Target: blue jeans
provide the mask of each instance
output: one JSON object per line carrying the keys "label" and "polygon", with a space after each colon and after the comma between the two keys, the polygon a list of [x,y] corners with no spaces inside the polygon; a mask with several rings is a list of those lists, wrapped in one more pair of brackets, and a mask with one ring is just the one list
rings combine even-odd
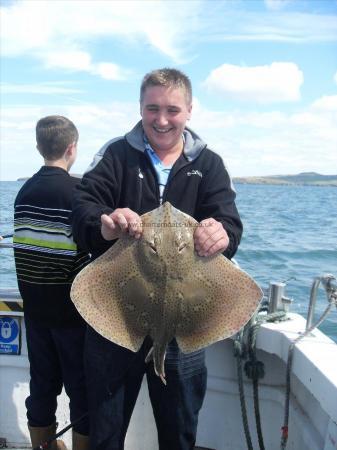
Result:
{"label": "blue jeans", "polygon": [[141,385],[144,374],[146,372],[150,398],[156,423],[160,450],[192,450],[195,444],[198,416],[206,391],[207,370],[205,364],[205,354],[203,350],[186,355],[180,352],[175,341],[171,342],[166,353],[165,367],[167,386],[163,384],[159,377],[155,375],[153,363],[145,364],[145,358],[152,344],[150,339],[146,338],[139,352],[135,353],[108,341],[88,326],[85,349],[85,367],[86,373],[90,421],[90,450],[124,450],[124,440]]}
{"label": "blue jeans", "polygon": [[[61,393],[63,385],[70,400],[70,420],[74,421],[86,413],[88,408],[84,375],[83,352],[86,325],[70,328],[53,328],[45,327],[25,317],[28,354],[30,365],[30,394],[26,400],[27,416],[29,425],[33,427],[47,427],[56,421],[57,396]],[[85,418],[73,427],[79,434],[89,435],[89,418]]]}

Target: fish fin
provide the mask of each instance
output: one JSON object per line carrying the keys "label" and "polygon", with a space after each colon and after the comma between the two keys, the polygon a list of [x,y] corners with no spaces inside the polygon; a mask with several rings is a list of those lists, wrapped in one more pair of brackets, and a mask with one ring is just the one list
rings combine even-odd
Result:
{"label": "fish fin", "polygon": [[71,291],[71,298],[82,317],[100,334],[111,341],[132,351],[138,351],[149,332],[151,313],[148,309],[148,288],[135,262],[135,248],[138,242],[133,238],[126,236],[121,239],[106,252],[82,270],[74,280]]}
{"label": "fish fin", "polygon": [[180,298],[181,314],[176,330],[176,340],[181,350],[186,353],[192,352],[235,334],[248,322],[256,310],[264,294],[256,283],[247,273],[237,267],[222,255],[209,258],[196,257],[195,269],[177,294]]}

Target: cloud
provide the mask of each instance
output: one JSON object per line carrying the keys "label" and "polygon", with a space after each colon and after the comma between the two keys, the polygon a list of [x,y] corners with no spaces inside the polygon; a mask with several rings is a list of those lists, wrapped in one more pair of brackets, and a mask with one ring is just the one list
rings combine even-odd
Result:
{"label": "cloud", "polygon": [[107,62],[93,63],[91,56],[88,52],[82,51],[51,51],[44,54],[40,54],[41,59],[44,60],[44,64],[48,69],[59,68],[71,71],[82,71],[97,75],[106,80],[124,80],[130,73],[130,71],[125,70],[116,64]]}
{"label": "cloud", "polygon": [[60,9],[59,2],[52,0],[45,2],[33,0],[14,3],[11,7],[1,8],[2,19],[2,39],[4,44],[1,49],[2,55],[6,57],[16,57],[22,55],[29,55],[42,62],[45,68],[50,69],[58,68],[70,71],[82,71],[110,80],[123,80],[129,75],[129,71],[123,69],[118,65],[110,61],[93,61],[90,53],[84,49],[91,37],[95,39],[105,35],[99,28],[101,23],[104,29],[108,27],[106,21],[109,17],[104,17],[104,13],[107,9],[110,14],[114,11],[110,2],[103,2],[103,10],[97,21],[93,20],[98,8],[91,2],[65,2]]}
{"label": "cloud", "polygon": [[140,119],[139,112],[139,103],[113,102],[107,106],[101,106],[87,102],[79,101],[79,105],[62,105],[55,103],[50,103],[46,105],[27,105],[21,104],[13,106],[2,106],[1,111],[1,121],[0,125],[1,145],[2,150],[1,154],[0,175],[0,180],[14,180],[20,177],[29,176],[38,170],[42,163],[42,159],[36,149],[35,132],[36,122],[42,117],[56,113],[70,118],[76,125],[79,131],[78,157],[72,169],[73,173],[83,173],[92,161],[94,155],[104,143],[116,136],[124,135]]}
{"label": "cloud", "polygon": [[323,96],[315,101],[314,103],[313,101],[312,107],[319,110],[332,111],[337,111],[337,95],[333,95],[329,96]]}
{"label": "cloud", "polygon": [[62,68],[72,70],[86,71],[90,71],[91,65],[91,57],[89,53],[82,51],[48,51],[50,52],[41,53],[41,57],[44,61],[45,66],[48,68]]}
{"label": "cloud", "polygon": [[26,84],[0,83],[0,90],[2,94],[44,94],[48,95],[53,94],[68,94],[81,93],[84,91],[77,88],[71,87],[68,82],[45,82]]}
{"label": "cloud", "polygon": [[229,64],[224,64],[211,71],[203,85],[210,91],[222,95],[226,98],[231,98],[242,101],[252,101],[260,103],[285,102],[296,101],[300,99],[300,88],[303,82],[303,74],[296,64],[285,62],[274,62],[270,65],[250,67],[237,66]]}
{"label": "cloud", "polygon": [[[3,45],[1,51],[3,55],[10,57],[29,54],[44,61],[47,67],[67,67],[73,70],[86,70],[109,79],[120,77],[120,69],[111,61],[99,61],[92,65],[88,48],[106,37],[112,37],[126,45],[138,45],[139,41],[150,44],[152,48],[168,56],[177,62],[181,60],[182,56],[181,50],[177,44],[180,35],[188,31],[188,22],[190,7],[182,3],[172,15],[172,5],[167,2],[148,1],[144,2],[134,1],[110,1],[98,0],[94,2],[82,0],[63,2],[61,8],[58,0],[49,0],[45,2],[38,0],[22,0],[5,7],[1,7]],[[197,10],[198,2],[192,2]],[[66,52],[62,59],[62,52]]]}
{"label": "cloud", "polygon": [[227,111],[214,111],[204,107],[197,99],[193,99],[194,109],[190,125],[207,143],[210,148],[221,155],[233,176],[266,175],[277,174],[298,173],[304,171],[315,171],[326,174],[333,172],[336,158],[337,126],[337,117],[335,112],[324,108],[317,108],[317,103],[320,103],[319,99],[307,108],[303,108],[297,112],[282,112],[275,110],[267,112],[237,110]]}
{"label": "cloud", "polygon": [[110,80],[122,80],[127,78],[127,75],[131,73],[132,72],[121,69],[118,65],[112,63],[106,62],[102,62],[92,66],[92,73],[96,73],[102,77],[103,79]]}
{"label": "cloud", "polygon": [[227,11],[225,1],[220,8],[216,11],[216,15],[210,12],[203,17],[203,21],[208,22],[206,34],[208,41],[257,41],[293,43],[301,43],[306,44],[314,42],[337,42],[337,16],[328,14],[275,11],[258,12],[237,10]]}
{"label": "cloud", "polygon": [[[190,59],[198,50],[200,43],[231,41],[270,41],[303,43],[337,41],[337,16],[324,14],[276,11],[282,5],[289,4],[284,0],[266,0],[266,6],[274,10],[260,11],[240,9],[240,2],[214,2],[194,0],[179,3],[179,9],[175,1],[100,0],[94,1],[79,0],[73,1],[63,1],[61,8],[58,0],[23,0],[1,6],[1,18],[2,56],[11,57],[22,55],[38,59],[47,67],[57,67],[83,71],[109,79],[123,79],[125,75],[117,61],[91,61],[91,53],[96,45],[108,38],[126,47],[131,46],[137,47],[141,43],[147,45],[150,51],[160,53],[178,64]],[[74,56],[74,62],[68,59]],[[64,59],[59,53],[64,52]]]}
{"label": "cloud", "polygon": [[278,11],[286,7],[292,0],[264,0],[265,5],[267,9],[269,9],[273,11]]}
{"label": "cloud", "polygon": [[[193,99],[194,108],[190,125],[206,141],[210,148],[221,155],[233,176],[239,176],[295,173],[303,171],[315,171],[327,174],[331,173],[336,164],[337,120],[336,111],[329,108],[323,96],[308,107],[292,113],[287,113],[274,110],[268,112],[250,111],[216,111],[204,107],[197,98]],[[94,155],[104,143],[114,137],[124,135],[140,119],[138,102],[114,102],[106,106],[80,101],[78,105],[64,105],[52,104],[37,106],[18,105],[2,108],[1,136],[3,149],[1,163],[2,179],[14,179],[18,177],[30,175],[40,167],[41,159],[35,148],[35,137],[34,132],[36,121],[41,117],[57,112],[70,118],[78,127],[80,136],[78,158],[73,169],[73,173],[83,173],[89,165]]]}

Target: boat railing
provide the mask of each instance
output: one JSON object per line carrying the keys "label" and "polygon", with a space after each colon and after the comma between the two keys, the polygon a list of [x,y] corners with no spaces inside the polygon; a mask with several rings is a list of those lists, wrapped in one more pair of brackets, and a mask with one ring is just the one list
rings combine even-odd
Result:
{"label": "boat railing", "polygon": [[9,242],[10,243],[0,242],[0,248],[13,248],[13,243]]}
{"label": "boat railing", "polygon": [[4,239],[11,238],[13,238],[13,234],[7,234],[3,235],[0,235],[0,248],[13,248],[13,243],[12,241],[8,242],[4,242]]}
{"label": "boat railing", "polygon": [[330,303],[334,302],[336,305],[337,297],[337,283],[336,279],[333,275],[329,274],[325,274],[314,279],[311,289],[310,296],[309,306],[308,310],[306,326],[306,331],[312,327],[317,297],[318,289],[320,285],[323,287],[326,293],[328,302]]}

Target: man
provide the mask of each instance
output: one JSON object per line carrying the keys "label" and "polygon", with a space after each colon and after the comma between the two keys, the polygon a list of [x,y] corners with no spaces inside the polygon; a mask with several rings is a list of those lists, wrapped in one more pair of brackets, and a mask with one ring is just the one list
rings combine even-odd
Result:
{"label": "man", "polygon": [[[185,126],[192,113],[192,92],[190,80],[182,72],[172,69],[154,70],[143,78],[140,94],[140,111],[142,119],[132,130],[123,137],[110,141],[99,151],[74,196],[73,228],[75,240],[95,257],[99,256],[125,232],[137,239],[141,237],[142,231],[140,215],[154,209],[165,201],[198,220],[203,226],[197,228],[194,234],[195,249],[200,256],[208,256],[221,252],[230,259],[236,251],[242,234],[242,225],[234,201],[235,197],[229,176],[220,157],[207,148],[206,144],[191,130]],[[205,395],[207,378],[204,350],[185,355],[180,352],[174,339],[168,347],[165,363],[167,386],[155,375],[152,363],[145,365],[145,358],[151,346],[150,338],[145,340],[139,352],[135,353],[108,341],[89,327],[87,333],[85,360],[88,386],[91,439],[91,450],[123,450],[125,436],[144,373],[147,377],[150,397],[157,426],[160,450],[189,450],[194,448],[197,428],[198,415]]]}
{"label": "man", "polygon": [[[72,422],[87,413],[86,391],[84,378],[83,355],[85,332],[85,323],[76,310],[70,298],[70,287],[75,276],[89,261],[89,255],[79,251],[72,237],[70,219],[73,187],[80,181],[76,178],[69,175],[69,171],[77,156],[78,130],[68,118],[61,116],[47,116],[38,121],[36,127],[37,148],[44,160],[44,165],[22,187],[16,197],[14,208],[14,252],[18,284],[24,306],[28,353],[30,365],[30,394],[26,401],[28,424],[33,449],[56,434],[56,418],[57,398],[64,386],[70,401],[70,417]],[[88,420],[85,418],[74,426],[73,435],[73,450],[88,450],[89,438]],[[54,441],[51,446],[53,450],[66,448],[61,441]]]}

